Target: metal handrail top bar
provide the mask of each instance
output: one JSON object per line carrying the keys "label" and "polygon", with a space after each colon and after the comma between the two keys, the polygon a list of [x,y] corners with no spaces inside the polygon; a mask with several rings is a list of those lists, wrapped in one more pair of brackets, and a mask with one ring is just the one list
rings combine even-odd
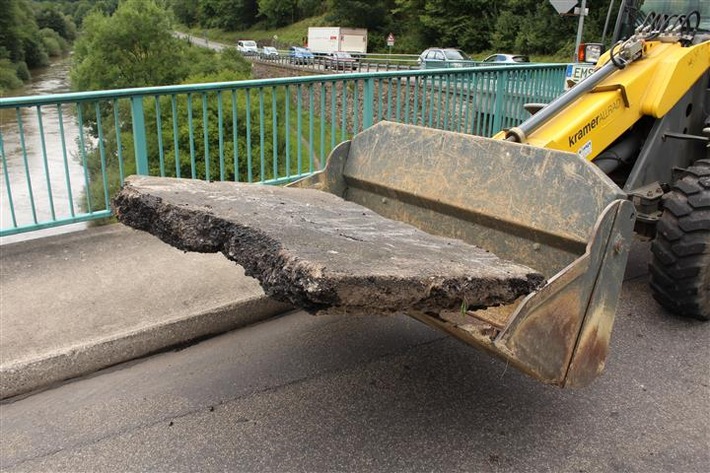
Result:
{"label": "metal handrail top bar", "polygon": [[0,109],[22,106],[35,106],[65,103],[90,102],[105,99],[112,99],[142,96],[167,95],[185,93],[196,93],[216,91],[227,89],[245,89],[285,85],[294,85],[328,81],[348,81],[368,79],[381,79],[418,76],[429,76],[433,73],[444,73],[452,75],[457,75],[477,70],[489,71],[534,70],[560,66],[564,64],[545,64],[486,66],[478,66],[466,68],[451,68],[359,73],[351,73],[344,77],[342,74],[329,74],[282,78],[273,78],[225,82],[146,87],[80,92],[74,92],[36,96],[25,96],[5,98],[0,98]]}

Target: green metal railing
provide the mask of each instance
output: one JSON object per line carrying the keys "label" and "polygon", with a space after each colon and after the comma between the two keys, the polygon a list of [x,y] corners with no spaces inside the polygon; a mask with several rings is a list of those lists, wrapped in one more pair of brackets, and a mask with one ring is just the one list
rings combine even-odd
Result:
{"label": "green metal railing", "polygon": [[110,200],[127,175],[133,174],[280,184],[291,182],[323,168],[329,152],[338,144],[382,119],[486,136],[521,122],[526,117],[522,105],[527,102],[548,102],[562,93],[565,65],[530,65],[456,69],[357,73],[103,91],[0,99],[0,154],[2,162],[0,237],[111,216]]}

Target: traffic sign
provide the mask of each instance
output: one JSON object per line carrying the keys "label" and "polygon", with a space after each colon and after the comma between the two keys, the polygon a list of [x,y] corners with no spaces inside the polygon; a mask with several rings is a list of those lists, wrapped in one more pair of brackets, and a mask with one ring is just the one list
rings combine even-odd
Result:
{"label": "traffic sign", "polygon": [[387,38],[387,46],[390,47],[394,46],[395,40],[394,34],[390,33]]}
{"label": "traffic sign", "polygon": [[569,12],[572,8],[577,6],[579,0],[549,0],[550,4],[554,7],[559,14],[564,14]]}

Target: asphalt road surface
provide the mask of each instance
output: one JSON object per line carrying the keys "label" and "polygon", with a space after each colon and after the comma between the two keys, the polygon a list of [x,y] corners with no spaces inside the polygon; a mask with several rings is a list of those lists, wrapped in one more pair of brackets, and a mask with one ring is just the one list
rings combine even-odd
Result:
{"label": "asphalt road surface", "polygon": [[710,325],[671,317],[655,304],[647,289],[647,245],[634,246],[617,316],[607,371],[587,389],[567,390],[541,385],[499,361],[406,317],[314,317],[297,312],[174,351],[136,361],[0,406],[0,450],[2,471],[286,471],[582,472],[710,472]]}
{"label": "asphalt road surface", "polygon": [[[185,33],[174,31],[173,34],[177,37],[183,39],[189,39],[190,42],[195,45],[210,48],[216,51],[219,51],[230,46],[228,45],[210,40],[208,37],[202,37],[191,35]],[[236,47],[236,44],[231,46],[232,47]]]}

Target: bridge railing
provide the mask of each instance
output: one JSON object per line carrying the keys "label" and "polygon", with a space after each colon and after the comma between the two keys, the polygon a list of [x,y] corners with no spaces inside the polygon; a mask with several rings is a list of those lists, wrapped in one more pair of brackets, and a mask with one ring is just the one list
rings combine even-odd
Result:
{"label": "bridge railing", "polygon": [[138,174],[203,179],[284,184],[321,170],[330,151],[339,143],[382,119],[486,136],[522,121],[526,116],[522,106],[526,102],[547,102],[562,93],[565,65],[530,65],[475,68],[340,74],[88,92],[0,99],[0,154],[2,161],[0,237],[111,216],[110,200],[128,174]]}
{"label": "bridge railing", "polygon": [[342,71],[347,72],[382,72],[400,70],[417,70],[422,68],[417,60],[419,56],[399,54],[390,55],[384,54],[353,54],[352,58],[353,62],[342,61],[342,64],[332,64],[332,60],[316,53],[312,58],[299,58],[291,57],[287,51],[279,51],[279,55],[266,56],[262,54],[246,57],[252,61],[258,61],[301,69],[320,72],[329,68],[332,72]]}

